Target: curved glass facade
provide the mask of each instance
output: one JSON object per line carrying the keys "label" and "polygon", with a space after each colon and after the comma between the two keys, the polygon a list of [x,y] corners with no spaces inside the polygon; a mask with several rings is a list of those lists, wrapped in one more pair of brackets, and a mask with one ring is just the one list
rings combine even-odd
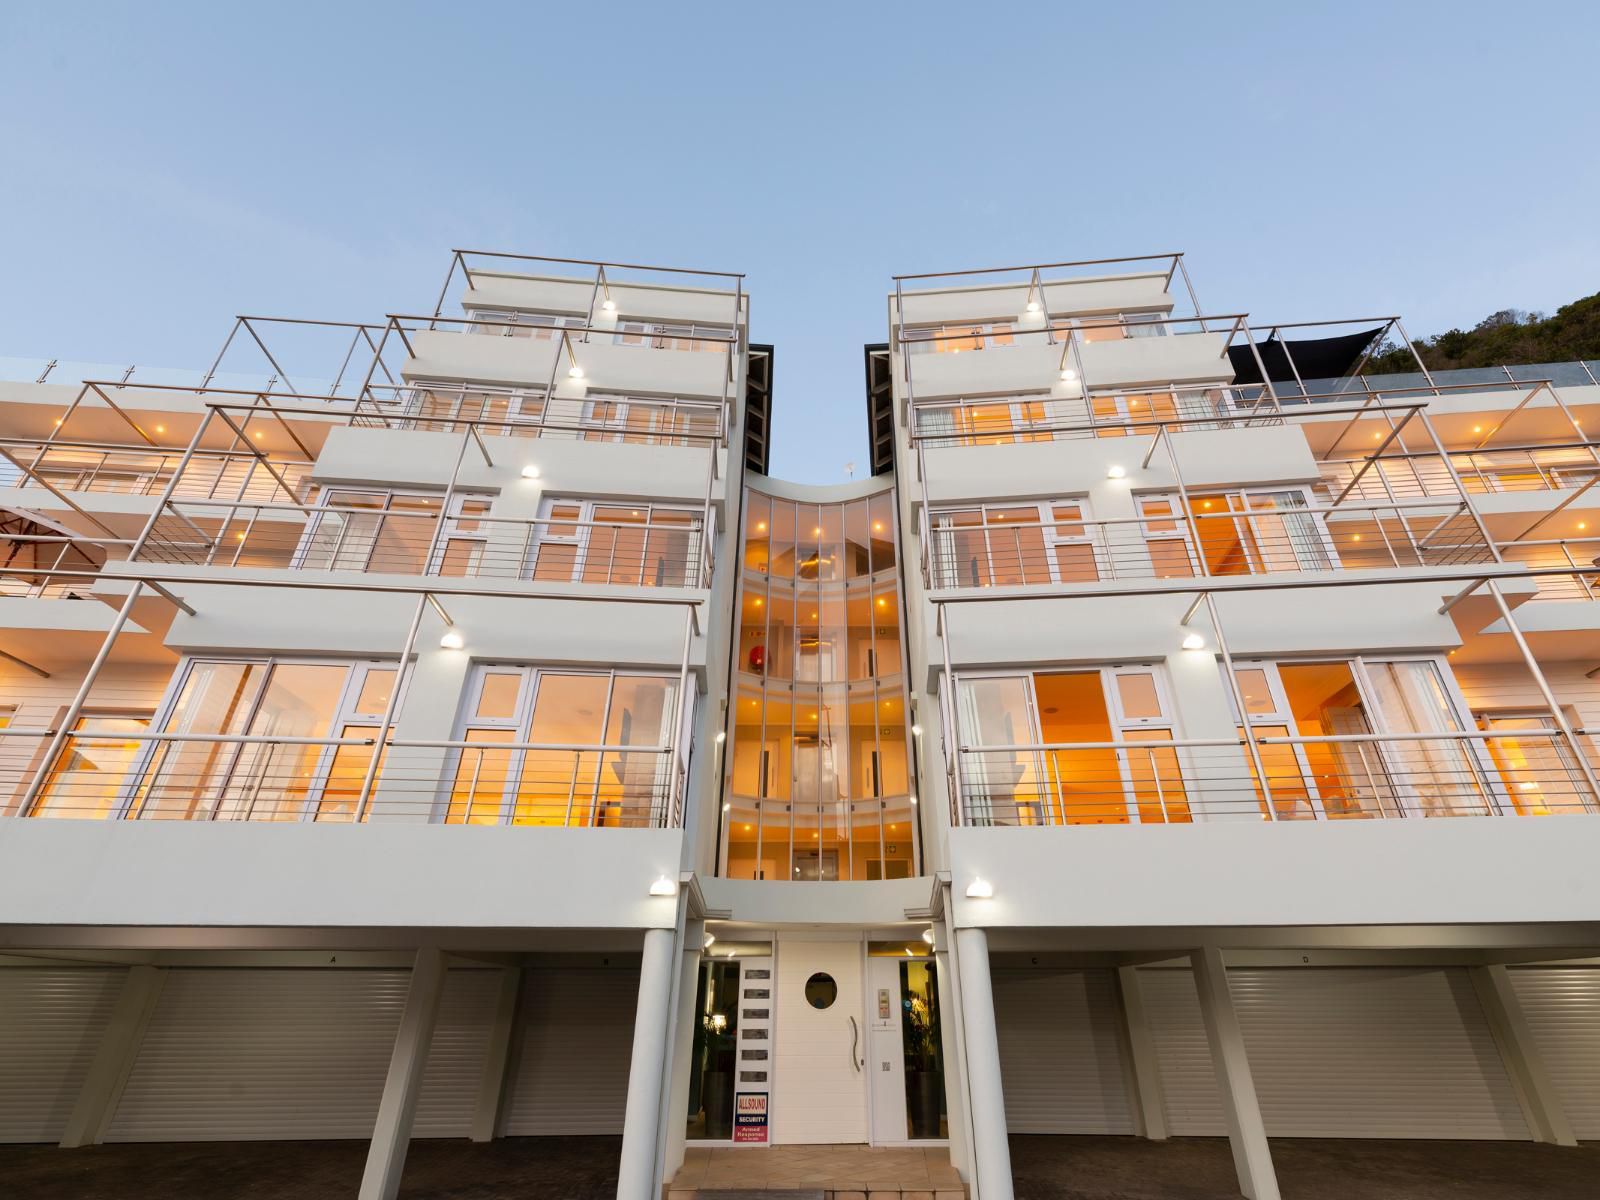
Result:
{"label": "curved glass facade", "polygon": [[841,502],[813,504],[745,490],[738,636],[728,731],[732,747],[724,799],[720,870],[730,877],[774,880],[870,880],[914,876],[918,864],[905,685],[905,666],[893,491]]}

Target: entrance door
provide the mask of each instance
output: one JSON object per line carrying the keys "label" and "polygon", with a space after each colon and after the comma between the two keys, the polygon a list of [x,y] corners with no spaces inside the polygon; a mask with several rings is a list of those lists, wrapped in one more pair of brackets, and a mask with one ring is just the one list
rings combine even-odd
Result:
{"label": "entrance door", "polygon": [[875,1144],[898,1144],[924,1139],[942,1140],[948,1137],[936,967],[933,957],[918,944],[872,943],[868,959],[868,1008],[869,1052],[866,1065],[872,1092],[872,1139]]}
{"label": "entrance door", "polygon": [[865,1067],[868,1034],[863,1017],[863,948],[859,940],[812,941],[783,938],[777,954],[775,1087],[771,1105],[774,1142],[796,1144],[858,1143],[867,1141]]}

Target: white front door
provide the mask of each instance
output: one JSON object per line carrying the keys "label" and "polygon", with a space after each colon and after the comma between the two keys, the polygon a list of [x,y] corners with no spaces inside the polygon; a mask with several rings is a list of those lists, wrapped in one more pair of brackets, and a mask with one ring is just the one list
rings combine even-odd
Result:
{"label": "white front door", "polygon": [[776,1062],[771,1114],[775,1142],[794,1144],[858,1143],[868,1141],[864,1066],[868,1035],[863,1017],[863,946],[859,940],[814,941],[782,937],[778,945],[776,996]]}

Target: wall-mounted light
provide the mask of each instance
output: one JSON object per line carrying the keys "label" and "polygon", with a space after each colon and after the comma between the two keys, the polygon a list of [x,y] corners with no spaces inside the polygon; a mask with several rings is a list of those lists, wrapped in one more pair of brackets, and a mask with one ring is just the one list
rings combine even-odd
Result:
{"label": "wall-mounted light", "polygon": [[520,473],[523,478],[528,479],[538,479],[541,475],[541,470],[539,466],[532,464],[528,464],[523,467]]}
{"label": "wall-mounted light", "polygon": [[1077,373],[1074,368],[1069,367],[1061,369],[1060,378],[1062,382],[1074,382],[1077,378]]}
{"label": "wall-mounted light", "polygon": [[921,736],[922,730],[919,724],[913,724],[911,727],[912,736]]}
{"label": "wall-mounted light", "polygon": [[568,377],[575,380],[580,380],[584,378],[584,371],[582,367],[575,363],[568,369]]}
{"label": "wall-mounted light", "polygon": [[1203,650],[1205,647],[1205,639],[1198,633],[1192,632],[1183,638],[1182,645],[1183,649],[1192,651]]}
{"label": "wall-mounted light", "polygon": [[714,741],[719,744],[724,742],[726,738],[726,734],[724,730],[719,730],[716,734]]}
{"label": "wall-mounted light", "polygon": [[614,300],[607,298],[602,302],[601,307],[603,311],[610,313],[614,313],[617,307]]}
{"label": "wall-mounted light", "polygon": [[912,807],[917,806],[918,802],[917,796],[914,794],[909,795],[909,802]]}
{"label": "wall-mounted light", "polygon": [[922,939],[930,946],[934,944],[934,933],[932,929],[923,930]]}
{"label": "wall-mounted light", "polygon": [[709,949],[716,943],[717,939],[714,934],[707,932],[704,937],[703,945],[705,949]]}
{"label": "wall-mounted light", "polygon": [[658,877],[650,886],[649,895],[653,897],[668,897],[675,896],[678,892],[678,886],[676,882],[663,874]]}
{"label": "wall-mounted light", "polygon": [[1114,464],[1107,468],[1107,478],[1114,479],[1120,479],[1126,477],[1126,469],[1122,465]]}
{"label": "wall-mounted light", "polygon": [[965,893],[968,898],[979,899],[989,899],[993,897],[994,893],[993,885],[988,881],[980,877],[975,877],[968,886]]}
{"label": "wall-mounted light", "polygon": [[457,650],[464,648],[464,636],[456,626],[450,626],[441,637],[439,643],[442,648]]}
{"label": "wall-mounted light", "polygon": [[1038,301],[1034,300],[1029,300],[1026,305],[1026,312],[1030,314],[1036,314],[1040,312],[1040,305]]}

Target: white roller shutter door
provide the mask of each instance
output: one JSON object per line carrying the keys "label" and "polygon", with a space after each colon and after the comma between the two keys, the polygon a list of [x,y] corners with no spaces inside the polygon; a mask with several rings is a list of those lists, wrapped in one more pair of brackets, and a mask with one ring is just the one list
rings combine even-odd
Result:
{"label": "white roller shutter door", "polygon": [[1211,1057],[1191,972],[1186,969],[1144,969],[1139,971],[1140,990],[1156,1053],[1163,1096],[1164,1110],[1170,1132],[1175,1135],[1225,1136],[1227,1131],[1220,1104]]}
{"label": "white roller shutter door", "polygon": [[58,1142],[126,979],[126,968],[38,967],[0,968],[0,1142]]}
{"label": "white roller shutter door", "polygon": [[1600,968],[1586,967],[1513,968],[1508,972],[1562,1107],[1578,1139],[1600,1139]]}
{"label": "white roller shutter door", "polygon": [[447,972],[413,1125],[413,1137],[468,1137],[497,1006],[501,972],[497,970],[458,969]]}
{"label": "white roller shutter door", "polygon": [[[1528,1136],[1521,1109],[1467,975],[1462,968],[1234,968],[1229,978],[1268,1135],[1283,1137],[1520,1139]],[[1185,970],[1141,971],[1172,1129],[1175,1134],[1224,1134],[1209,1052],[1190,973]]]}
{"label": "white roller shutter door", "polygon": [[508,1135],[562,1135],[617,1134],[622,1133],[639,977],[636,963],[629,968],[531,969],[524,976],[510,1090],[501,1132]]}
{"label": "white roller shutter door", "polygon": [[1112,971],[995,967],[992,976],[1007,1125],[1012,1132],[1022,1134],[1133,1134],[1119,1026],[1120,1014]]}
{"label": "white roller shutter door", "polygon": [[[106,1138],[111,1141],[366,1138],[371,1134],[409,982],[408,970],[331,969],[170,969]],[[479,1038],[464,1028],[488,990],[491,1009],[494,972],[452,971],[447,974],[437,1029],[442,1035],[428,1065],[418,1110],[420,1135],[465,1134],[475,1090],[464,1085],[464,1074],[480,1069],[488,1022]]]}

